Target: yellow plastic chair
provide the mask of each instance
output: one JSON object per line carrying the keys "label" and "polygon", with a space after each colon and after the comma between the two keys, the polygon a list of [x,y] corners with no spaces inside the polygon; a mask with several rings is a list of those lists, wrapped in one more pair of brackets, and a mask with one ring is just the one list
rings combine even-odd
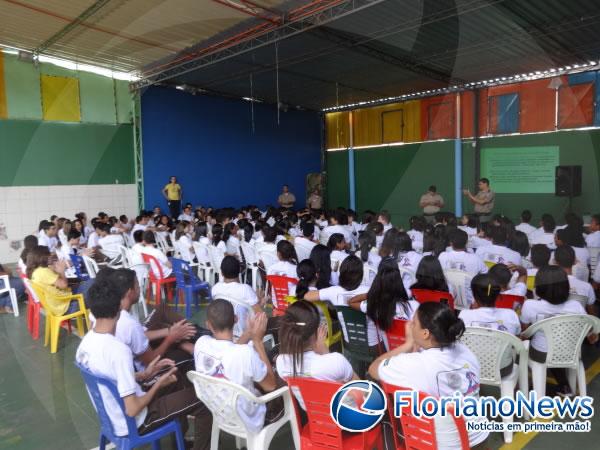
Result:
{"label": "yellow plastic chair", "polygon": [[496,265],[496,263],[492,261],[484,261],[485,265],[489,268],[487,269],[494,267],[492,266]]}
{"label": "yellow plastic chair", "polygon": [[323,314],[326,320],[327,325],[328,333],[326,341],[327,346],[330,347],[334,344],[341,342],[342,338],[342,331],[340,330],[334,334],[332,320],[326,302],[320,301],[316,301],[312,303],[319,308]]}
{"label": "yellow plastic chair", "polygon": [[527,283],[527,289],[533,292],[534,292],[535,286],[535,276],[533,275],[529,275],[531,276],[527,276],[527,280],[526,285]]}
{"label": "yellow plastic chair", "polygon": [[53,314],[47,304],[47,295],[51,295],[49,291],[42,286],[34,282],[30,282],[40,300],[40,302],[46,313],[45,326],[45,337],[44,346],[47,346],[50,340],[50,349],[51,353],[56,353],[57,349],[61,325],[62,322],[75,318],[80,337],[84,335],[83,318],[85,320],[88,331],[90,328],[90,324],[87,310],[85,306],[84,299],[82,294],[74,294],[54,297],[55,300],[67,302],[74,300],[78,301],[80,310],[73,313],[58,316]]}

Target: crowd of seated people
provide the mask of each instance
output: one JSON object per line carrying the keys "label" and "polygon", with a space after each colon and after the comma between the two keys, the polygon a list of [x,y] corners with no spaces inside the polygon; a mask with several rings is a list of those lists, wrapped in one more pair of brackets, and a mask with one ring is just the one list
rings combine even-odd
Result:
{"label": "crowd of seated people", "polygon": [[[188,415],[196,416],[193,449],[210,448],[211,413],[197,399],[185,373],[189,369],[230,380],[259,395],[284,385],[286,378],[301,376],[342,383],[359,378],[353,365],[344,355],[327,346],[327,328],[319,302],[326,302],[334,328],[344,330],[344,321],[335,314],[335,307],[346,306],[364,313],[371,364],[367,371],[371,378],[438,396],[453,394],[457,383],[435,378],[442,371],[469,372],[462,395],[478,396],[480,368],[476,355],[459,340],[466,327],[487,327],[518,336],[531,325],[543,319],[564,314],[597,315],[596,292],[600,285],[600,265],[594,265],[600,245],[600,215],[594,215],[587,227],[577,214],[567,213],[564,226],[558,226],[550,213],[541,215],[539,227],[532,225],[532,213],[524,210],[519,225],[499,214],[486,223],[479,223],[476,216],[457,217],[449,213],[437,213],[432,224],[418,216],[410,217],[408,229],[393,225],[389,211],[366,211],[361,222],[354,211],[341,208],[331,211],[243,208],[199,208],[193,213],[190,205],[175,221],[157,209],[142,212],[133,221],[100,213],[88,223],[86,214],[78,213],[73,220],[55,217],[41,222],[37,234],[27,237],[18,267],[33,281],[57,292],[81,292],[96,322],[78,348],[77,360],[95,373],[115,380],[129,416],[134,417],[143,433],[176,416],[186,425]],[[119,267],[120,246],[126,246],[141,260],[144,253],[158,260],[163,278],[172,276],[173,256],[194,264],[219,265],[204,323],[195,325],[169,310],[166,301],[142,325],[130,309],[139,299],[139,285],[134,271]],[[258,430],[281,415],[280,403],[254,404],[244,398],[237,406],[249,430]],[[468,293],[454,311],[448,303],[419,302],[415,292],[426,291],[444,292],[458,300],[463,289],[446,276],[449,270],[466,274]],[[266,277],[276,275],[297,279],[287,290],[292,299],[282,316],[270,317],[275,294],[267,288]],[[84,255],[104,264],[95,280],[81,281],[70,275],[70,255]],[[405,344],[392,349],[386,337],[395,319],[407,321]],[[543,363],[548,350],[544,333],[535,333],[529,347],[530,358]],[[448,430],[453,424],[439,423],[438,448],[456,448],[459,434]],[[573,396],[564,370],[554,370],[558,395]],[[501,295],[519,296],[522,300],[516,310],[495,307]],[[252,286],[249,247],[257,257],[262,282]],[[123,431],[123,416],[116,409],[108,411],[116,429]],[[486,432],[468,432],[471,447],[484,443]],[[266,351],[264,334],[273,334],[277,352]],[[508,352],[502,359],[503,374],[512,370],[513,357]],[[74,303],[50,306],[62,314],[79,306]]]}

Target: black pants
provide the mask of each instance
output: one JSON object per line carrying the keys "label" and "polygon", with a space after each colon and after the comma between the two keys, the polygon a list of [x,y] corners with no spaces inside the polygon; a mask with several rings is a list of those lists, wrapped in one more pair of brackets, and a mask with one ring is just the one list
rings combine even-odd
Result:
{"label": "black pants", "polygon": [[177,220],[178,216],[180,215],[181,205],[181,200],[168,200],[168,205],[170,212],[170,214],[173,220]]}

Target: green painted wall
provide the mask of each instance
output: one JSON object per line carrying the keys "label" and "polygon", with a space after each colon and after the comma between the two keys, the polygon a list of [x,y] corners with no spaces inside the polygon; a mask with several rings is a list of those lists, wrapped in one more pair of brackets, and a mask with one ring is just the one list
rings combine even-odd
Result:
{"label": "green painted wall", "polygon": [[117,179],[121,185],[134,183],[133,133],[131,125],[72,124],[52,122],[34,121],[0,120],[0,186],[23,186],[93,184],[113,184]]}
{"label": "green painted wall", "polygon": [[[417,206],[420,196],[430,184],[436,184],[440,193],[444,196],[447,210],[454,210],[454,142],[446,141],[359,150],[355,151],[356,202],[359,213],[366,209],[387,209],[391,212],[393,222],[406,227],[409,216],[422,212]],[[558,145],[560,149],[560,164],[565,165],[583,165],[583,195],[573,200],[573,207],[578,213],[600,212],[600,130],[582,131],[565,131],[544,134],[490,138],[481,140],[482,152],[491,147],[520,147],[546,145]],[[560,219],[566,210],[567,200],[550,194],[498,194],[495,211],[517,220],[521,210],[527,208],[534,212],[536,221],[542,213],[550,212]],[[327,152],[328,191],[327,196],[329,207],[349,206],[347,151]],[[470,143],[464,143],[463,148],[463,186],[474,188],[474,151]],[[465,212],[473,211],[469,202],[463,201]]]}

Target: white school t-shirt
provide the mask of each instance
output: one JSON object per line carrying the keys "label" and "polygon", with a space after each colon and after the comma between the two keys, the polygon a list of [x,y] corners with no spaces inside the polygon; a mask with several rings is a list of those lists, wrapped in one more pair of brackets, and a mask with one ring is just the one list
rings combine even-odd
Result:
{"label": "white school t-shirt", "polygon": [[587,247],[592,247],[596,248],[600,247],[600,231],[595,231],[586,236],[585,240],[586,242]]}
{"label": "white school t-shirt", "polygon": [[399,253],[398,258],[398,264],[400,268],[406,269],[414,273],[416,273],[419,264],[423,256],[415,251],[409,251],[405,252]]}
{"label": "white school t-shirt", "polygon": [[337,250],[333,250],[330,255],[330,260],[333,262],[331,263],[336,262],[338,263],[337,267],[339,272],[339,267],[344,260],[350,255],[344,251]]}
{"label": "white school t-shirt", "polygon": [[[295,279],[298,279],[297,269],[297,265],[291,263],[287,261],[281,261],[281,260],[267,267],[267,275],[279,275],[284,276]],[[296,284],[292,283],[288,283],[288,287],[289,295],[295,295]]]}
{"label": "white school t-shirt", "polygon": [[144,231],[145,231],[148,226],[140,223],[136,223],[133,227],[130,233],[132,238],[134,233],[139,230]]}
{"label": "white school t-shirt", "polygon": [[317,244],[309,239],[302,236],[299,236],[294,239],[294,246],[296,250],[299,262],[305,259],[310,259],[310,254],[312,250]]}
{"label": "white school t-shirt", "polygon": [[[167,256],[159,249],[151,245],[143,247],[142,252],[143,253],[150,255],[156,258],[158,261],[162,270],[163,277],[166,278],[170,276],[172,272],[172,268],[167,265],[169,261]],[[151,264],[152,270],[155,276],[158,278],[159,274],[157,270],[154,266],[154,264]]]}
{"label": "white school t-shirt", "polygon": [[232,235],[228,239],[226,243],[226,253],[232,255],[236,255],[240,256],[240,240],[236,237]]}
{"label": "white school t-shirt", "polygon": [[[411,388],[437,397],[452,396],[457,392],[461,393],[463,397],[478,397],[480,386],[480,365],[475,355],[464,345],[456,342],[453,346],[442,349],[434,348],[411,353],[403,353],[383,361],[378,368],[378,374],[381,380],[387,383],[401,387]],[[449,416],[445,417],[435,416],[436,436],[438,448],[446,450],[461,450],[461,445],[459,435],[453,419]],[[469,432],[469,442],[472,447],[484,441],[488,437],[488,432]],[[482,422],[485,418],[469,418],[465,421]]]}
{"label": "white school t-shirt", "polygon": [[443,270],[457,270],[464,271],[473,276],[480,273],[487,273],[487,267],[481,258],[475,254],[468,253],[465,251],[459,251],[451,250],[442,252],[439,256],[438,259]]}
{"label": "white school t-shirt", "polygon": [[[97,333],[92,329],[83,338],[77,350],[75,360],[86,368],[94,375],[110,379],[115,383],[121,399],[130,395],[143,396],[144,392],[135,380],[132,351],[112,334],[104,333]],[[121,436],[128,435],[127,424],[122,410],[117,401],[105,386],[100,385],[99,390],[116,435]],[[145,408],[134,418],[139,428],[146,418],[147,408]]]}
{"label": "white school t-shirt", "polygon": [[[258,303],[258,298],[252,287],[244,283],[236,282],[227,282],[221,281],[213,285],[211,292],[212,294],[212,298],[217,299],[221,296],[229,297],[252,307]],[[242,306],[234,304],[234,312],[237,317],[237,321],[234,325],[234,336],[239,337],[245,330],[249,313],[247,309]]]}
{"label": "white school t-shirt", "polygon": [[337,224],[335,225],[326,226],[321,233],[321,237],[323,240],[325,236],[327,241],[328,241],[332,234],[338,233],[343,235],[346,243],[352,243],[352,234],[348,228],[342,225]]}
{"label": "white school t-shirt", "polygon": [[600,264],[597,264],[596,268],[593,274],[592,275],[592,280],[597,283],[600,283]]}
{"label": "white school t-shirt", "polygon": [[184,234],[176,241],[177,243],[178,249],[180,253],[183,260],[189,263],[193,261],[194,257],[192,245],[192,241],[188,235]]}
{"label": "white school t-shirt", "polygon": [[99,237],[98,235],[94,230],[89,236],[87,240],[87,247],[90,248],[98,247],[99,243]]}
{"label": "white school t-shirt", "polygon": [[[386,336],[384,332],[380,330],[378,331],[376,326],[372,319],[367,314],[367,331],[368,345],[370,346],[377,345],[382,337],[386,342],[386,348],[388,348]],[[400,303],[396,304],[394,319],[411,320],[419,306],[419,302],[415,300],[409,300],[407,306],[407,311],[405,311]],[[367,312],[367,300],[360,302],[360,309],[366,316]]]}
{"label": "white school t-shirt", "polygon": [[[348,306],[348,301],[355,295],[367,293],[370,287],[361,284],[359,287],[351,291],[349,291],[338,285],[333,286],[319,290],[319,299],[322,301],[328,301],[335,306]],[[345,341],[348,341],[345,325],[342,314],[338,312],[338,316],[344,337]]]}
{"label": "white school t-shirt", "polygon": [[484,261],[490,261],[495,263],[521,265],[522,256],[519,253],[504,246],[493,244],[488,246],[480,247],[476,250],[476,255],[480,257]]}
{"label": "white school t-shirt", "polygon": [[[311,350],[303,353],[302,365],[296,367],[296,376],[311,378],[318,380],[345,383],[351,380],[354,374],[352,366],[344,356],[340,353],[335,352],[324,354],[319,354]],[[283,379],[294,376],[293,365],[293,361],[291,355],[281,354],[276,358],[276,369],[279,376]],[[306,410],[303,399],[298,391],[294,390],[294,393],[302,409]]]}
{"label": "white school t-shirt", "polygon": [[531,234],[537,230],[536,228],[528,223],[523,222],[515,226],[515,230],[520,231],[524,233],[529,237]]}
{"label": "white school t-shirt", "polygon": [[556,246],[554,238],[554,232],[550,233],[546,233],[543,229],[538,229],[529,236],[529,241],[531,246],[538,244],[545,244],[548,248],[552,250],[556,249]]}
{"label": "white school t-shirt", "polygon": [[574,294],[583,296],[587,297],[587,305],[592,305],[596,302],[596,297],[594,289],[590,283],[580,280],[572,275],[568,275],[568,279],[570,287],[570,294]]}
{"label": "white school t-shirt", "polygon": [[111,259],[118,257],[120,254],[120,249],[119,247],[124,245],[124,242],[122,236],[118,234],[109,234],[105,236],[98,239],[98,245],[100,246],[102,253],[106,256]]}
{"label": "white school t-shirt", "polygon": [[[194,348],[195,371],[208,375],[223,377],[228,380],[244,387],[257,396],[262,395],[254,386],[255,382],[259,383],[264,380],[267,374],[267,367],[251,344],[237,344],[227,340],[217,340],[210,336],[202,336],[196,342]],[[266,409],[266,405],[256,403],[240,397],[237,404],[237,410],[240,417],[251,431],[258,432],[263,428]]]}
{"label": "white school t-shirt", "polygon": [[[583,307],[579,302],[572,300],[568,300],[561,304],[555,305],[543,299],[525,301],[521,311],[520,321],[524,324],[528,325],[550,317],[567,314],[587,314]],[[547,352],[547,342],[543,332],[541,331],[534,334],[531,340],[531,346],[541,352]]]}
{"label": "white school t-shirt", "polygon": [[518,296],[525,297],[527,293],[527,287],[526,283],[520,282],[518,282],[511,288],[501,292],[501,294]]}

